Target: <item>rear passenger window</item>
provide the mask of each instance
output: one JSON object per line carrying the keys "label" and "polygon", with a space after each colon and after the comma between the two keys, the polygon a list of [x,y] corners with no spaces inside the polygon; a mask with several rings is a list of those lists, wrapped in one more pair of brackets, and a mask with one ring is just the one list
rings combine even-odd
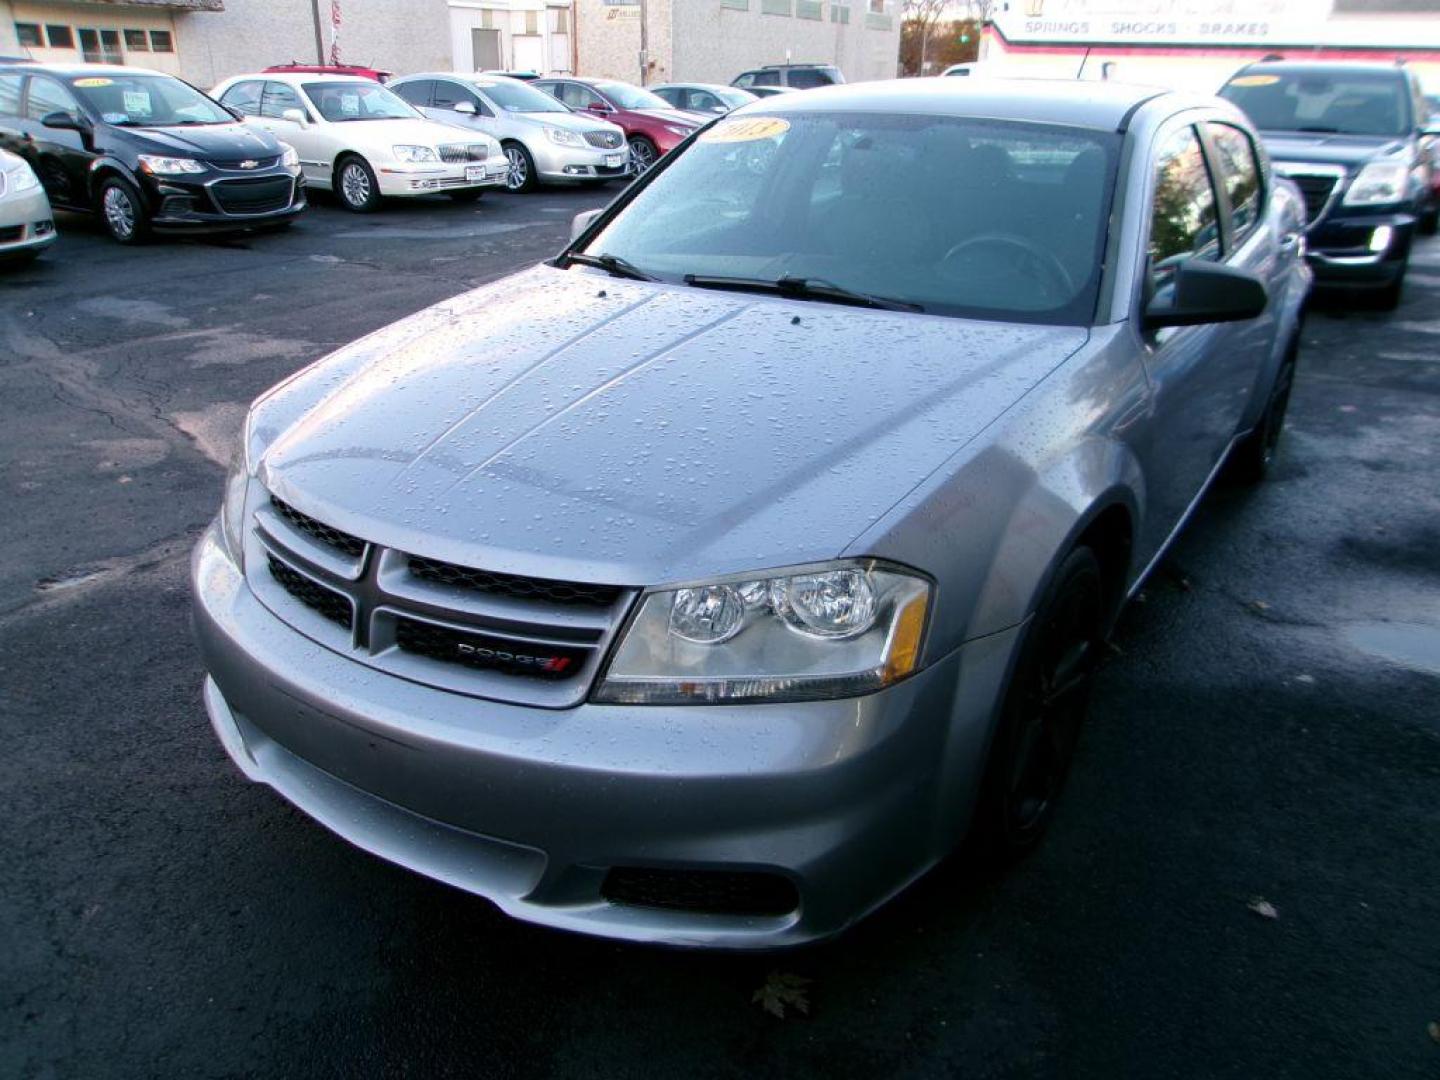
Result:
{"label": "rear passenger window", "polygon": [[779,71],[769,70],[764,70],[756,73],[753,81],[753,85],[767,86],[774,85],[781,85],[781,77]]}
{"label": "rear passenger window", "polygon": [[79,115],[79,105],[68,90],[53,80],[35,77],[31,79],[27,95],[26,118],[37,121],[54,112],[63,112],[75,115]]}
{"label": "rear passenger window", "polygon": [[1187,126],[1166,137],[1157,155],[1156,180],[1149,248],[1156,287],[1162,287],[1169,283],[1181,263],[1192,258],[1214,260],[1219,258],[1218,219],[1215,194],[1198,137],[1192,127]]}
{"label": "rear passenger window", "polygon": [[418,108],[430,107],[432,92],[436,84],[430,80],[416,80],[403,85],[390,87],[395,93],[408,103]]}
{"label": "rear passenger window", "polygon": [[234,84],[220,98],[221,103],[247,116],[259,116],[264,83],[253,80]]}
{"label": "rear passenger window", "polygon": [[14,74],[0,75],[0,117],[17,117],[20,109],[20,87],[22,76]]}
{"label": "rear passenger window", "polygon": [[1245,132],[1229,124],[1211,123],[1207,127],[1216,155],[1221,181],[1226,191],[1231,210],[1232,223],[1236,244],[1242,242],[1252,230],[1258,218],[1261,199],[1260,169],[1256,151],[1251,139]]}

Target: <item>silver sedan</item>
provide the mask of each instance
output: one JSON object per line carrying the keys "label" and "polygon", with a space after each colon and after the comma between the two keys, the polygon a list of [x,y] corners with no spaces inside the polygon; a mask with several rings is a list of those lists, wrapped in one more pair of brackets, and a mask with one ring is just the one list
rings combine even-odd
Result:
{"label": "silver sedan", "polygon": [[501,142],[508,164],[506,184],[510,191],[530,191],[543,182],[565,182],[598,185],[630,174],[630,155],[623,129],[607,121],[582,115],[525,82],[501,76],[433,73],[412,75],[391,82],[388,87],[421,111],[426,117],[469,130],[479,130]]}
{"label": "silver sedan", "polygon": [[1239,112],[1222,101],[1100,83],[933,79],[818,89],[752,105],[718,121],[596,213],[557,259],[452,299],[341,349],[265,394],[252,407],[220,515],[194,553],[195,623],[209,674],[203,695],[217,736],[239,768],[362,849],[489,899],[519,919],[621,939],[770,949],[835,934],[904,889],[970,836],[989,858],[1011,860],[1033,849],[1054,817],[1109,629],[1217,476],[1258,481],[1275,453],[1296,368],[1304,296],[1303,205]]}
{"label": "silver sedan", "polygon": [[0,149],[0,265],[28,261],[56,241],[56,233],[50,204],[41,183],[28,163],[16,155]]}

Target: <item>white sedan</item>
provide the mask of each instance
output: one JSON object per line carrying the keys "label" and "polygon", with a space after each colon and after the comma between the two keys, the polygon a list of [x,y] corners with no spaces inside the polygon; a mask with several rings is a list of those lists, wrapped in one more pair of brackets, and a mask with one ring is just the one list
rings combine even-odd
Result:
{"label": "white sedan", "polygon": [[478,198],[484,189],[504,187],[508,162],[498,141],[481,132],[458,133],[453,127],[428,120],[390,90],[367,78],[352,76],[269,73],[237,76],[220,83],[210,94],[250,124],[266,129],[297,150],[308,186],[334,191],[344,206],[359,213],[378,209],[384,197],[445,193],[462,202]]}

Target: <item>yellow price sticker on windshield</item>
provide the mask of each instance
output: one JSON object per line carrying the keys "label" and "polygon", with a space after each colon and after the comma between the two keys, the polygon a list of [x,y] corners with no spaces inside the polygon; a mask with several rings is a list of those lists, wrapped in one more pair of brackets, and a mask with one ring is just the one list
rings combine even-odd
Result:
{"label": "yellow price sticker on windshield", "polygon": [[784,134],[791,126],[788,120],[777,117],[747,117],[721,121],[700,135],[699,142],[740,142],[760,140],[777,137]]}
{"label": "yellow price sticker on windshield", "polygon": [[78,88],[92,88],[113,85],[113,79],[102,77],[90,77],[75,80],[73,85]]}
{"label": "yellow price sticker on windshield", "polygon": [[1231,79],[1229,85],[1241,87],[1253,87],[1274,85],[1280,81],[1280,77],[1275,75],[1246,75]]}

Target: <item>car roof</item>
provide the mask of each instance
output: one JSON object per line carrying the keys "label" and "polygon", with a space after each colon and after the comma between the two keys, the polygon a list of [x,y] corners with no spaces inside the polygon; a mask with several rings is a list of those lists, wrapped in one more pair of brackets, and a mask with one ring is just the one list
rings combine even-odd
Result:
{"label": "car roof", "polygon": [[529,85],[529,81],[508,76],[478,71],[467,72],[445,71],[411,73],[395,79],[391,85],[423,79],[449,79],[468,84],[488,84],[495,83],[506,84]]}
{"label": "car roof", "polygon": [[[29,73],[49,73],[67,78],[88,76],[97,77],[112,77],[118,75],[134,74],[152,76],[161,76],[171,74],[151,69],[128,65],[93,64],[43,63],[22,61],[15,64],[16,69]],[[0,63],[0,68],[8,65],[4,63]]]}
{"label": "car roof", "polygon": [[1368,61],[1314,61],[1287,60],[1257,61],[1240,68],[1235,74],[1260,72],[1279,73],[1323,74],[1339,77],[1349,74],[1388,75],[1404,79],[1408,74],[1407,68],[1391,63]]}
{"label": "car roof", "polygon": [[[816,111],[841,111],[938,114],[1046,123],[1116,131],[1133,112],[1151,100],[1162,97],[1174,98],[1178,108],[1191,99],[1159,88],[1111,82],[1050,79],[1007,79],[963,80],[941,77],[932,77],[827,86],[766,99],[764,105],[748,105],[745,109],[783,114]],[[1199,105],[1215,99],[1194,98]]]}
{"label": "car roof", "polygon": [[264,81],[275,81],[297,86],[319,80],[334,82],[350,82],[363,85],[376,86],[383,85],[368,77],[325,72],[261,71],[236,75],[223,80],[224,84],[230,84],[241,81],[259,80]]}
{"label": "car roof", "polygon": [[676,81],[652,85],[645,88],[653,91],[668,88],[688,88],[701,89],[709,91],[744,90],[746,89],[728,84],[680,81]]}

